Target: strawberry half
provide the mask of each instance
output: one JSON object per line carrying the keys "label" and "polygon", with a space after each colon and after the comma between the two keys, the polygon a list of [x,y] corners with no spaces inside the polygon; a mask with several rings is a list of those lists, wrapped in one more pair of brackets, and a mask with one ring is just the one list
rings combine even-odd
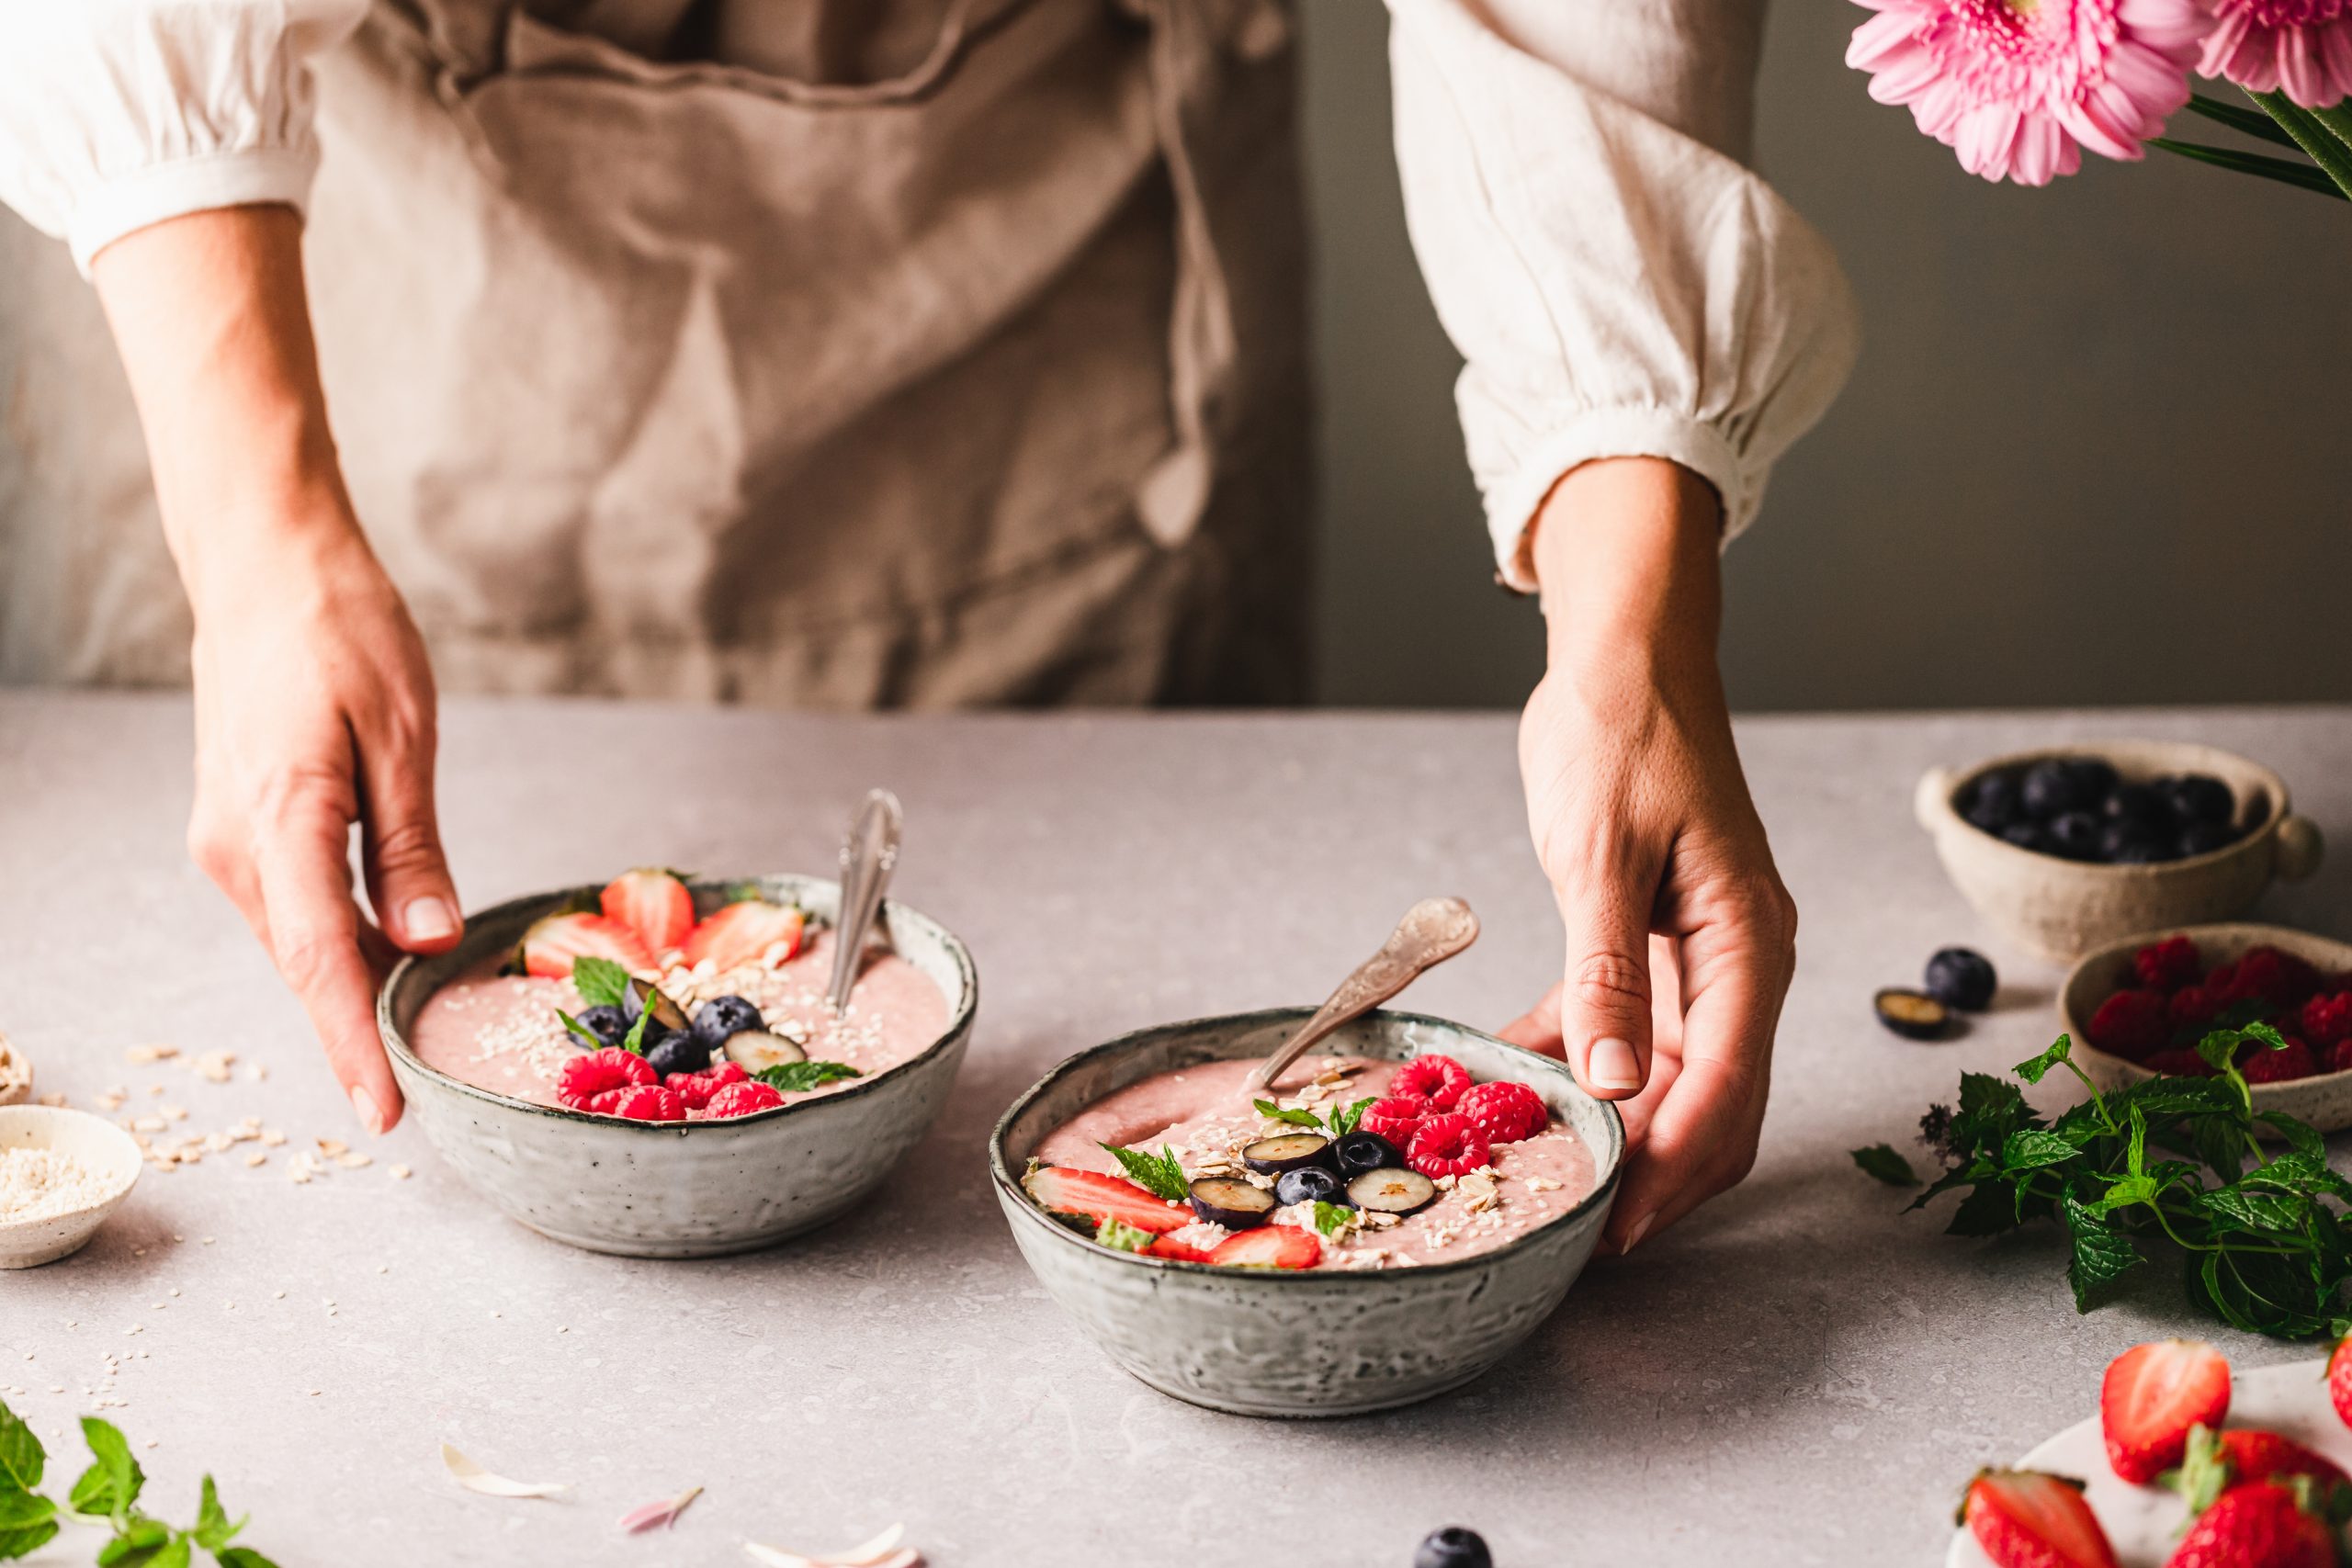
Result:
{"label": "strawberry half", "polygon": [[720,974],[751,963],[764,961],[771,949],[782,945],[778,963],[791,958],[800,951],[807,919],[800,908],[752,898],[725,906],[694,928],[684,942],[684,960],[690,967],[708,960]]}
{"label": "strawberry half", "polygon": [[1214,1259],[1210,1251],[1164,1234],[1157,1236],[1146,1250],[1148,1255],[1170,1260],[1206,1264]]}
{"label": "strawberry half", "polygon": [[1159,1235],[1193,1223],[1195,1217],[1189,1207],[1171,1203],[1121,1178],[1071,1168],[1044,1167],[1023,1178],[1023,1187],[1036,1202],[1049,1211],[1081,1214],[1099,1222],[1114,1218],[1132,1227]]}
{"label": "strawberry half", "polygon": [[1988,1469],[1976,1473],[1964,1495],[1960,1515],[1981,1548],[1998,1568],[2118,1568],[2114,1551],[2085,1498],[2081,1481],[2040,1472]]}
{"label": "strawberry half", "polygon": [[626,873],[604,887],[599,898],[603,915],[630,927],[656,956],[682,947],[696,923],[692,897],[683,881],[667,870],[641,868]]}
{"label": "strawberry half", "polygon": [[1229,1235],[1209,1253],[1207,1262],[1220,1266],[1303,1269],[1311,1269],[1320,1260],[1322,1248],[1318,1237],[1300,1228],[1288,1225],[1267,1225]]}
{"label": "strawberry half", "polygon": [[2339,1418],[2352,1427],[2352,1335],[2348,1335],[2335,1347],[2328,1360],[2326,1370],[2326,1385],[2331,1403]]}
{"label": "strawberry half", "polygon": [[599,914],[575,913],[547,917],[529,927],[520,945],[518,957],[526,973],[548,978],[569,978],[577,959],[591,956],[607,959],[632,972],[652,970],[656,960],[634,930],[622,922]]}
{"label": "strawberry half", "polygon": [[2282,1483],[2261,1482],[2237,1485],[2226,1492],[2190,1525],[2166,1563],[2166,1568],[2335,1568],[2337,1559],[2329,1527],[2305,1506],[2305,1493]]}
{"label": "strawberry half", "polygon": [[2229,1406],[2231,1392],[2230,1366],[2220,1351],[2203,1342],[2173,1339],[2145,1343],[2126,1351],[2109,1365],[2102,1381],[2099,1404],[2105,1446],[2114,1472],[2127,1482],[2143,1485],[2183,1461],[2191,1427],[2200,1424],[2219,1431]]}

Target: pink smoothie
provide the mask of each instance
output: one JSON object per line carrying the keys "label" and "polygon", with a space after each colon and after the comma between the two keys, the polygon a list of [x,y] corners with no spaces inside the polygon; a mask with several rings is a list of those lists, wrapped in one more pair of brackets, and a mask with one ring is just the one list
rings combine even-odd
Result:
{"label": "pink smoothie", "polygon": [[[1238,1150],[1259,1138],[1301,1130],[1264,1117],[1252,1108],[1253,1097],[1321,1114],[1383,1093],[1399,1064],[1349,1057],[1310,1057],[1287,1070],[1271,1096],[1247,1087],[1259,1059],[1216,1062],[1147,1077],[1090,1106],[1044,1138],[1035,1156],[1041,1163],[1121,1175],[1120,1164],[1100,1145],[1106,1143],[1156,1153],[1168,1145],[1190,1177],[1244,1174]],[[1495,1145],[1487,1170],[1440,1180],[1441,1196],[1428,1207],[1385,1227],[1371,1222],[1324,1242],[1320,1269],[1360,1269],[1412,1266],[1448,1261],[1501,1247],[1582,1202],[1596,1188],[1595,1155],[1556,1115],[1543,1132],[1521,1142]],[[1201,1247],[1212,1247],[1224,1234],[1215,1225],[1198,1224],[1174,1234]],[[1313,1228],[1304,1215],[1278,1209],[1272,1222]]]}
{"label": "pink smoothie", "polygon": [[[741,995],[760,1008],[770,1030],[797,1038],[810,1060],[845,1062],[863,1076],[785,1096],[789,1102],[834,1093],[911,1059],[933,1043],[948,1025],[948,1002],[937,987],[914,965],[893,953],[872,953],[853,987],[847,1006],[836,1013],[823,997],[831,970],[832,932],[819,931],[801,953],[773,970],[754,963],[723,974],[698,976],[681,967],[662,975],[658,984],[691,1018],[704,1000],[726,994]],[[577,1016],[585,1005],[568,979],[501,976],[495,960],[442,987],[428,998],[407,1035],[413,1050],[427,1065],[469,1084],[535,1103],[555,1105],[558,1074],[582,1049],[558,1016],[558,1009]]]}

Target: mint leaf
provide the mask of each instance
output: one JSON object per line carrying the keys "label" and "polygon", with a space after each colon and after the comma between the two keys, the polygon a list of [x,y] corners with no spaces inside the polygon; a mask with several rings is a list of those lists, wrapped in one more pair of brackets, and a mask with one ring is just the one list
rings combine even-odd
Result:
{"label": "mint leaf", "polygon": [[649,1005],[641,1010],[621,1043],[622,1048],[633,1055],[640,1056],[644,1055],[644,1040],[653,1021],[654,1009]]}
{"label": "mint leaf", "polygon": [[1920,1180],[1905,1156],[1888,1144],[1881,1144],[1850,1151],[1850,1156],[1860,1169],[1882,1182],[1899,1187],[1920,1186]]}
{"label": "mint leaf", "polygon": [[1106,1144],[1100,1145],[1116,1158],[1130,1179],[1154,1195],[1171,1201],[1183,1202],[1189,1198],[1189,1180],[1172,1151],[1165,1144],[1159,1156]]}
{"label": "mint leaf", "polygon": [[2017,1065],[2013,1071],[2029,1084],[2040,1084],[2051,1066],[2070,1061],[2071,1041],[2069,1036],[2063,1034],[2049,1047],[2032,1059]]}
{"label": "mint leaf", "polygon": [[122,1433],[110,1423],[96,1417],[83,1417],[79,1425],[96,1461],[74,1485],[70,1504],[77,1513],[122,1518],[136,1500],[145,1479]]}
{"label": "mint leaf", "polygon": [[596,1050],[606,1048],[606,1042],[585,1026],[575,1017],[560,1009],[556,1009],[556,1013],[569,1032],[584,1043],[588,1049]]}
{"label": "mint leaf", "polygon": [[1140,1254],[1148,1250],[1154,1239],[1153,1234],[1127,1224],[1114,1217],[1107,1217],[1101,1222],[1094,1238],[1099,1244],[1116,1249]]}
{"label": "mint leaf", "polygon": [[2002,1153],[2003,1163],[2012,1170],[2031,1169],[2056,1164],[2074,1158],[2078,1152],[2076,1145],[2065,1137],[2052,1132],[2035,1129],[2021,1129],[2009,1134],[2004,1143]]}
{"label": "mint leaf", "polygon": [[1288,1124],[1323,1131],[1323,1121],[1312,1111],[1302,1109],[1284,1109],[1269,1100],[1257,1099],[1252,1101],[1253,1106],[1261,1116]]}
{"label": "mint leaf", "polygon": [[0,1561],[8,1561],[29,1555],[57,1534],[60,1528],[52,1517],[32,1524],[15,1528],[0,1527]]}
{"label": "mint leaf", "polygon": [[57,1505],[49,1498],[11,1488],[0,1491],[0,1537],[13,1530],[27,1529],[52,1518],[57,1511]]}
{"label": "mint leaf", "polygon": [[191,1533],[198,1545],[216,1554],[244,1528],[248,1518],[242,1517],[234,1522],[229,1520],[218,1498],[215,1483],[210,1474],[202,1476],[198,1520]]}
{"label": "mint leaf", "polygon": [[247,1547],[231,1546],[214,1552],[220,1568],[277,1568],[276,1564],[261,1553]]}
{"label": "mint leaf", "polygon": [[611,960],[594,956],[583,956],[575,960],[571,978],[574,988],[588,1006],[623,1006],[630,976],[622,965]]}
{"label": "mint leaf", "polygon": [[1335,1108],[1329,1115],[1329,1123],[1334,1139],[1346,1137],[1356,1130],[1366,1109],[1376,1101],[1374,1097],[1365,1097],[1344,1108]]}
{"label": "mint leaf", "polygon": [[1316,1230],[1326,1238],[1334,1235],[1356,1218],[1356,1212],[1351,1208],[1317,1199],[1312,1205],[1312,1222]]}
{"label": "mint leaf", "polygon": [[[118,1533],[99,1550],[96,1559],[99,1568],[154,1568],[164,1562],[162,1552],[174,1542],[173,1532],[163,1522],[142,1516],[134,1515],[118,1526]],[[180,1562],[187,1561],[184,1541]]]}
{"label": "mint leaf", "polygon": [[2114,1228],[2108,1218],[2068,1198],[2062,1206],[2072,1248],[2072,1258],[2066,1274],[2080,1314],[2089,1312],[2101,1290],[2143,1261],[2135,1243]]}
{"label": "mint leaf", "polygon": [[17,1491],[31,1492],[40,1483],[45,1463],[45,1450],[31,1429],[5,1403],[0,1401],[0,1481],[13,1485]]}
{"label": "mint leaf", "polygon": [[757,1080],[770,1085],[782,1092],[803,1092],[839,1080],[864,1076],[855,1068],[838,1062],[802,1061],[772,1065],[752,1076]]}

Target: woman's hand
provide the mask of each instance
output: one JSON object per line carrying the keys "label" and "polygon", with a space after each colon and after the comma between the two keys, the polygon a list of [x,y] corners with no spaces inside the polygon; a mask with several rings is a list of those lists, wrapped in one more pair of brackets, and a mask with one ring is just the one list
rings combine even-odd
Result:
{"label": "woman's hand", "polygon": [[1645,457],[1589,463],[1569,474],[1544,505],[1532,546],[1548,627],[1548,669],[1523,713],[1519,746],[1532,835],[1567,930],[1564,980],[1534,1010],[1502,1031],[1513,1042],[1565,1057],[1590,1093],[1623,1103],[1630,1154],[1607,1237],[1621,1251],[1742,1179],[1752,1166],[1764,1114],[1773,1034],[1794,961],[1795,908],[1780,879],[1739,767],[1714,655],[1720,604],[1717,501],[1707,485],[1676,465]]}
{"label": "woman's hand", "polygon": [[[400,597],[369,549],[341,482],[316,372],[300,268],[299,219],[283,207],[202,212],[135,232],[101,252],[93,267],[146,428],[164,523],[195,614],[196,800],[188,840],[196,861],[236,905],[304,1006],[362,1124],[379,1133],[397,1121],[401,1104],[374,1024],[374,983],[394,950],[445,951],[460,934],[458,904],[440,846],[434,804],[435,693],[424,646]],[[349,840],[358,826],[368,896],[381,927],[364,917],[353,895]]]}

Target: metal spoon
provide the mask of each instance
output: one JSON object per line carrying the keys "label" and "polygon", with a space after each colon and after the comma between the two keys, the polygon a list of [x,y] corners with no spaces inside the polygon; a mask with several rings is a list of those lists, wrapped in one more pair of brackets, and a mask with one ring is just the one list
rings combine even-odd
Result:
{"label": "metal spoon", "polygon": [[858,971],[867,936],[877,915],[899,853],[903,813],[895,795],[878,787],[868,792],[854,820],[841,852],[842,889],[836,935],[838,942],[828,995],[829,1003],[837,1010],[845,1007]]}
{"label": "metal spoon", "polygon": [[1465,950],[1480,931],[1477,919],[1465,902],[1453,897],[1421,900],[1409,908],[1379,951],[1342,981],[1324,1005],[1287,1042],[1271,1055],[1250,1080],[1253,1089],[1266,1089],[1307,1049],[1342,1025],[1396,995],[1423,972]]}

